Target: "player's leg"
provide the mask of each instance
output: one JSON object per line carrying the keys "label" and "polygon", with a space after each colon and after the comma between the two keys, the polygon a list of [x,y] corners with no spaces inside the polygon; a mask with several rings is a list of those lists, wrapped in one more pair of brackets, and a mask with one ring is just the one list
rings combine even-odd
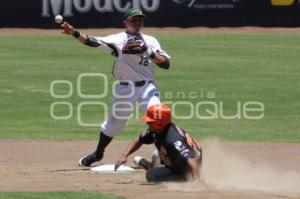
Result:
{"label": "player's leg", "polygon": [[148,107],[154,105],[162,103],[160,102],[159,91],[156,85],[156,84],[151,82],[151,83],[145,86],[144,90],[141,94],[139,100],[140,104],[139,104],[141,109],[142,109],[144,113],[145,113]]}
{"label": "player's leg", "polygon": [[154,150],[152,153],[151,161],[149,161],[144,158],[140,156],[135,156],[134,159],[134,164],[139,167],[144,169],[147,170],[153,167],[157,167],[162,166],[160,158],[158,152],[158,150]]}
{"label": "player's leg", "polygon": [[159,166],[161,167],[154,167],[148,170],[147,170],[146,174],[146,178],[148,182],[154,182],[159,183],[157,182],[172,181],[185,181],[187,180],[187,176],[185,175],[179,175],[175,174],[168,168],[164,166]]}
{"label": "player's leg", "polygon": [[153,167],[151,163],[151,162],[140,156],[135,156],[133,162],[134,160],[134,163],[137,167],[147,170]]}
{"label": "player's leg", "polygon": [[[84,166],[89,166],[93,163],[102,159],[106,148],[112,140],[123,128],[128,119],[133,111],[134,103],[137,99],[134,92],[128,86],[116,85],[115,91],[118,96],[113,96],[113,100],[111,109],[108,117],[101,125],[101,129],[100,136],[96,150],[92,153],[84,157],[79,160],[79,165]],[[129,97],[120,97],[127,95]],[[133,93],[133,96],[128,94]]]}
{"label": "player's leg", "polygon": [[167,180],[171,175],[172,177],[172,171],[164,166],[160,166],[162,167],[154,167],[148,170],[147,169],[146,176],[146,180],[149,182],[156,182],[167,181]]}
{"label": "player's leg", "polygon": [[[122,130],[126,122],[133,110],[129,111],[130,107],[126,104],[119,103],[119,104],[115,106],[118,109],[123,109],[122,111],[112,110],[109,115],[108,119],[104,122],[102,123],[101,127],[100,138],[98,142],[97,148],[95,152],[81,159],[82,160],[78,163],[82,166],[89,166],[93,163],[102,159],[105,151],[105,149],[116,135]],[[120,118],[118,117],[122,117],[122,119]]]}
{"label": "player's leg", "polygon": [[97,161],[100,161],[103,157],[105,149],[109,144],[112,140],[113,138],[106,135],[101,130],[98,144],[96,149],[97,150],[92,153],[83,157],[80,159],[78,164],[81,166],[89,166],[93,163]]}

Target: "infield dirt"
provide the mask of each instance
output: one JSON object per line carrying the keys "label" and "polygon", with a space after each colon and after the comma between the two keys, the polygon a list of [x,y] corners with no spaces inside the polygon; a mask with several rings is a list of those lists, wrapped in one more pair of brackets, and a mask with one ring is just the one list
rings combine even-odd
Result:
{"label": "infield dirt", "polygon": [[[201,142],[205,153],[202,172],[203,182],[195,184],[191,183],[165,183],[154,185],[146,183],[143,170],[138,170],[133,174],[94,174],[84,168],[76,166],[78,159],[87,152],[94,150],[96,142],[88,141],[65,141],[61,142],[49,141],[27,141],[1,140],[0,145],[0,192],[15,191],[91,191],[109,192],[129,198],[187,198],[191,199],[195,198],[228,199],[235,198],[239,199],[256,198],[266,199],[277,198],[300,198],[300,144],[239,143],[232,143],[213,140]],[[105,157],[102,162],[106,164],[114,163],[129,142],[116,140],[108,148]],[[137,154],[149,157],[153,149],[153,146],[144,146]],[[134,154],[128,162],[128,166],[133,166],[132,160]]]}

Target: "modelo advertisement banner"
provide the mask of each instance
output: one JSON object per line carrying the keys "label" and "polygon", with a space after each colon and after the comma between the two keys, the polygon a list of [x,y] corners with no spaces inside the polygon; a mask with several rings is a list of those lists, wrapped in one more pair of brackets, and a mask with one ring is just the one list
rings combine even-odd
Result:
{"label": "modelo advertisement banner", "polygon": [[53,19],[55,15],[60,14],[68,21],[80,28],[93,28],[122,27],[122,22],[125,11],[130,8],[141,8],[147,16],[146,26],[161,27],[169,26],[182,27],[205,26],[213,27],[222,26],[283,26],[292,27],[300,25],[300,4],[299,0],[22,0],[0,0],[0,27],[17,27],[40,28],[56,28],[58,24],[55,24]]}

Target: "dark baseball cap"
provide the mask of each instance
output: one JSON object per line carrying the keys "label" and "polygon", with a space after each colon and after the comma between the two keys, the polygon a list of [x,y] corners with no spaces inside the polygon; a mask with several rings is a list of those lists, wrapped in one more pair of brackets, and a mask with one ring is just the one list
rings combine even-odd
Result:
{"label": "dark baseball cap", "polygon": [[124,19],[126,19],[136,16],[140,16],[146,18],[146,14],[145,16],[142,11],[140,10],[142,9],[137,8],[133,8],[128,10],[127,10],[124,17],[126,18]]}

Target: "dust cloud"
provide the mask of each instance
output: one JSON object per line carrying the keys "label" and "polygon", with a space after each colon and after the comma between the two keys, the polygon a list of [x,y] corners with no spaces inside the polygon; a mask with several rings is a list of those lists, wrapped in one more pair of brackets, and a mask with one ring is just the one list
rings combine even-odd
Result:
{"label": "dust cloud", "polygon": [[204,153],[203,164],[201,172],[201,182],[197,183],[166,183],[165,186],[168,190],[187,191],[187,192],[194,191],[207,191],[211,190],[222,191],[255,191],[268,192],[276,194],[296,195],[300,196],[300,174],[295,171],[286,171],[277,169],[265,163],[253,163],[245,157],[238,155],[238,152],[226,151],[223,146],[222,142],[215,140],[207,140],[202,142],[204,146]]}

